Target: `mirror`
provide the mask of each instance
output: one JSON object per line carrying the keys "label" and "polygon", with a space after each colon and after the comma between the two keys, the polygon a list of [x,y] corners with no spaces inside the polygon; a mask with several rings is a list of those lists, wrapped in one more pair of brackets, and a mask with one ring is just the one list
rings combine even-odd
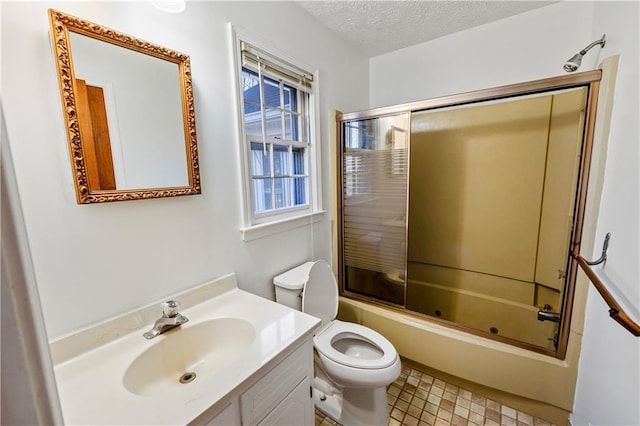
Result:
{"label": "mirror", "polygon": [[62,98],[77,198],[79,204],[201,194],[195,124],[195,115],[189,56],[118,32],[108,28],[50,9],[51,32]]}
{"label": "mirror", "polygon": [[464,331],[561,358],[566,350],[577,265],[569,254],[579,249],[591,147],[592,126],[600,71],[578,74],[372,110],[338,115],[341,131],[340,209],[339,264],[342,295],[384,305]]}

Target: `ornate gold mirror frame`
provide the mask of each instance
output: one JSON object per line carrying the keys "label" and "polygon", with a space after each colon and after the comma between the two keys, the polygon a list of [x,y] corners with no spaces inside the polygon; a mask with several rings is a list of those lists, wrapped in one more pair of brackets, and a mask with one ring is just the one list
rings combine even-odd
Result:
{"label": "ornate gold mirror frame", "polygon": [[[52,42],[58,74],[75,186],[78,204],[168,197],[201,194],[196,134],[195,115],[190,63],[189,56],[133,37],[85,20],[49,8]],[[72,57],[70,33],[74,33],[177,64],[181,96],[182,121],[183,125],[188,184],[184,186],[158,187],[128,189],[102,189],[93,183],[88,167],[87,152],[84,148],[77,101],[78,89]]]}

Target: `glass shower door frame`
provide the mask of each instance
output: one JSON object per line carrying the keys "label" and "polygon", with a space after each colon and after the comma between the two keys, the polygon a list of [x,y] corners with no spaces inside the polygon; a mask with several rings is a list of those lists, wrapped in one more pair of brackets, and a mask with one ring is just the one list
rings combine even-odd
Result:
{"label": "glass shower door frame", "polygon": [[[411,315],[455,329],[561,359],[566,357],[573,305],[577,272],[577,262],[568,256],[556,350],[546,348],[498,335],[494,335],[455,323],[414,312],[406,309],[406,291],[404,301],[404,306],[381,301],[376,298],[348,291],[345,287],[344,240],[344,196],[343,192],[344,176],[344,146],[342,142],[344,135],[343,123],[347,121],[364,120],[399,114],[451,107],[485,101],[499,100],[518,96],[538,94],[549,91],[582,87],[587,87],[587,97],[583,138],[573,219],[573,224],[569,252],[579,252],[582,235],[589,171],[591,160],[596,107],[601,71],[597,70],[539,80],[404,104],[350,113],[336,113],[336,122],[338,139],[337,160],[337,194],[338,242],[337,246],[338,274],[341,296],[372,303],[388,309]],[[405,220],[405,288],[406,290],[407,267],[408,216]],[[408,213],[408,194],[410,183],[408,183],[406,200]]]}

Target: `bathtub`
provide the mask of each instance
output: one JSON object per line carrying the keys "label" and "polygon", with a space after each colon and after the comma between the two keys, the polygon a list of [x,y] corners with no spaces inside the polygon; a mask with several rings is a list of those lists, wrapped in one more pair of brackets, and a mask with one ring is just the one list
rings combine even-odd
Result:
{"label": "bathtub", "polygon": [[577,366],[582,335],[571,331],[566,356],[563,360],[457,330],[402,311],[355,299],[340,297],[338,319],[355,322],[371,328],[382,334],[392,342],[402,358],[458,379],[461,384],[514,408],[525,411],[559,425],[566,425],[573,403],[577,373]]}
{"label": "bathtub", "polygon": [[558,327],[556,323],[537,321],[538,307],[527,304],[453,287],[409,279],[407,287],[407,310],[424,313],[430,315],[475,329],[533,344],[534,345],[554,350],[553,339]]}

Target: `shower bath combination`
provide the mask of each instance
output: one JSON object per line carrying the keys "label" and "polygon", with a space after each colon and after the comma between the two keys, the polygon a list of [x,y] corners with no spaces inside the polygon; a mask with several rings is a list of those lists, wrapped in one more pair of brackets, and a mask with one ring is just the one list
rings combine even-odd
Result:
{"label": "shower bath combination", "polygon": [[606,34],[603,34],[601,39],[593,42],[576,54],[566,61],[563,68],[566,72],[574,72],[580,67],[583,56],[592,48],[599,45],[604,48],[606,41]]}
{"label": "shower bath combination", "polygon": [[579,249],[591,142],[589,127],[593,122],[600,70],[587,72],[445,98],[339,115],[341,164],[337,180],[340,186],[338,273],[343,296],[405,313],[415,318],[563,359],[567,351],[577,264],[569,258],[569,251]]}

